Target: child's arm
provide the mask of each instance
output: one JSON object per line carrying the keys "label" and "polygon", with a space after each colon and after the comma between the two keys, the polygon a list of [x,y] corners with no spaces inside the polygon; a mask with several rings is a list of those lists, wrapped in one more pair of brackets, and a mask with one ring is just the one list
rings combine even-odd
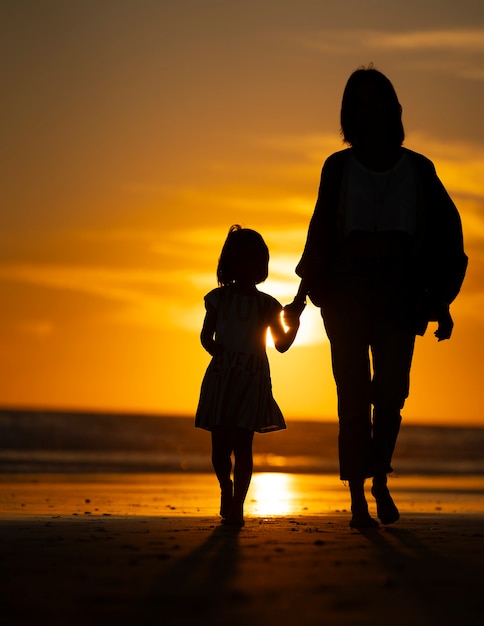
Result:
{"label": "child's arm", "polygon": [[201,344],[207,352],[213,356],[221,352],[222,346],[216,343],[214,338],[216,327],[216,313],[214,309],[208,307],[204,320],[200,336]]}
{"label": "child's arm", "polygon": [[288,326],[287,332],[279,314],[273,321],[270,326],[271,333],[273,338],[274,344],[277,350],[282,353],[288,350],[295,340],[299,327],[299,317],[292,317],[285,322]]}

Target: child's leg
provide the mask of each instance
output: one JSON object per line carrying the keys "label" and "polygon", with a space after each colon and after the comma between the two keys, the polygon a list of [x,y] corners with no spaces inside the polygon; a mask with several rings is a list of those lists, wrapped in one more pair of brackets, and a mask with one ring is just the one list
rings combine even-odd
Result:
{"label": "child's leg", "polygon": [[234,432],[234,441],[233,446],[235,462],[234,467],[234,496],[232,510],[227,520],[230,524],[243,524],[243,508],[247,492],[251,481],[253,465],[252,447],[254,432],[241,428],[236,428]]}
{"label": "child's leg", "polygon": [[234,438],[233,429],[220,427],[212,430],[212,464],[220,485],[221,491],[221,500],[220,513],[223,518],[227,517],[232,508],[232,501],[233,495],[232,490],[231,471],[232,467],[231,456],[233,448],[233,442]]}

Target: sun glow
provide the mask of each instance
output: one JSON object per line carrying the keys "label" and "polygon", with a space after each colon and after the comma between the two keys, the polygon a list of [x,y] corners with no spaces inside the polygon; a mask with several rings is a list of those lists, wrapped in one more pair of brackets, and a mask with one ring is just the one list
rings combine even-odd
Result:
{"label": "sun glow", "polygon": [[291,474],[281,473],[261,473],[254,475],[252,479],[250,497],[251,513],[259,516],[284,515],[294,512],[295,504],[296,493],[294,485],[294,478]]}
{"label": "sun glow", "polygon": [[303,512],[311,512],[315,514],[322,514],[332,511],[344,509],[348,503],[348,489],[332,474],[293,474],[281,472],[254,473],[245,506],[245,511],[249,516],[260,517],[291,515],[299,515]]}

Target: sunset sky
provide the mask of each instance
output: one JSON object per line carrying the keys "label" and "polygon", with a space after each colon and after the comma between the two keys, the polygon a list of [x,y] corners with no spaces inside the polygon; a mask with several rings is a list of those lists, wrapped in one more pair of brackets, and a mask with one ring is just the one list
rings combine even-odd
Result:
{"label": "sunset sky", "polygon": [[[298,286],[294,270],[303,247],[325,157],[343,147],[338,130],[342,90],[352,70],[372,62],[392,80],[402,104],[407,147],[429,156],[462,215],[469,268],[463,290],[452,308],[456,328],[450,342],[437,343],[431,327],[425,337],[417,339],[409,399],[403,417],[410,422],[484,424],[482,367],[484,350],[484,7],[482,0],[331,1],[319,0],[6,0],[0,7],[2,100],[0,254],[0,406],[116,410],[192,416],[196,408],[201,379],[209,359],[199,343],[204,294],[216,286],[216,263],[229,226],[235,222],[261,231],[271,251],[270,277],[261,288],[287,304]],[[269,348],[274,394],[287,419],[306,418],[336,419],[336,397],[327,342],[317,308],[307,305],[297,344],[285,355]]]}

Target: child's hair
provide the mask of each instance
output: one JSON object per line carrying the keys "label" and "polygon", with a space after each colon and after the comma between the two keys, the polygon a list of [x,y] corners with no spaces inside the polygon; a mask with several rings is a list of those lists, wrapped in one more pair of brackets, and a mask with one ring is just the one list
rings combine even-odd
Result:
{"label": "child's hair", "polygon": [[217,276],[218,284],[222,286],[228,285],[237,281],[242,281],[256,284],[264,282],[268,275],[269,251],[261,235],[252,229],[244,228],[236,224],[230,227],[228,235],[221,252],[217,269]]}

